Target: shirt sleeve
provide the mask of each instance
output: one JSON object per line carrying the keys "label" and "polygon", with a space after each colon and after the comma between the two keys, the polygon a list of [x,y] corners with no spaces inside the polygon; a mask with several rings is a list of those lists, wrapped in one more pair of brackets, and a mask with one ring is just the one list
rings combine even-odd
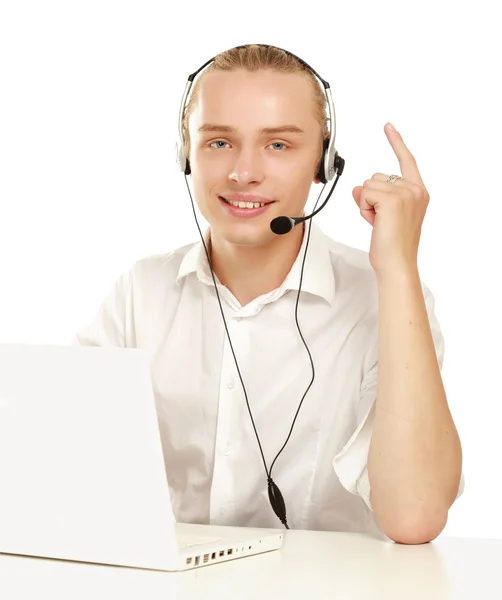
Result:
{"label": "shirt sleeve", "polygon": [[73,345],[92,346],[109,346],[126,347],[130,345],[132,325],[132,270],[124,273],[117,279],[92,319],[88,325],[78,331],[73,337]]}
{"label": "shirt sleeve", "polygon": [[[373,510],[370,498],[370,484],[367,467],[368,457],[373,428],[377,390],[378,368],[378,359],[363,378],[360,393],[360,399],[357,412],[357,427],[353,434],[341,451],[333,458],[333,465],[336,473],[342,485],[350,492],[361,497],[369,508]],[[422,284],[423,291],[439,366],[442,370],[444,355],[444,339],[434,309],[434,297],[426,286]],[[464,474],[462,473],[457,499],[462,495],[465,487]]]}

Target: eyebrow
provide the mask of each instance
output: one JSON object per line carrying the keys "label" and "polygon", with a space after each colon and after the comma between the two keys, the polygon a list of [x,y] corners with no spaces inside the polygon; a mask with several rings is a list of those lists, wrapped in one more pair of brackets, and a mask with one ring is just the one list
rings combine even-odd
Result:
{"label": "eyebrow", "polygon": [[[262,135],[267,135],[283,133],[289,133],[304,134],[304,131],[296,125],[282,125],[284,126],[262,128],[258,131]],[[229,133],[236,132],[236,128],[231,126],[208,123],[206,123],[199,128],[199,132],[225,132]]]}

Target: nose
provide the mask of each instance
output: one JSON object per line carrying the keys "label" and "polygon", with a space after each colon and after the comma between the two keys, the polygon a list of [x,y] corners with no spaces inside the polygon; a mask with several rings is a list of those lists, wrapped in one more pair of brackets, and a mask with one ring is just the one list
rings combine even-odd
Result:
{"label": "nose", "polygon": [[234,162],[229,172],[229,178],[230,180],[243,186],[262,182],[264,178],[264,171],[262,161],[258,151],[250,149],[242,149],[237,154]]}

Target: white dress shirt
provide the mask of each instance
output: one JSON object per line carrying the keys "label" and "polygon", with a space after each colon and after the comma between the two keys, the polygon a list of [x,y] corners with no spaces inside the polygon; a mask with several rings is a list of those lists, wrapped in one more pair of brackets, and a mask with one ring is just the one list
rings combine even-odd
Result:
{"label": "white dress shirt", "polygon": [[[265,470],[224,326],[202,242],[195,242],[168,253],[140,259],[118,279],[90,325],[78,333],[75,342],[84,345],[140,347],[149,354],[166,468],[176,518],[179,522],[282,528],[269,503]],[[377,341],[378,322],[377,281],[367,253],[332,240],[312,223],[297,318],[314,362],[315,380],[303,403],[290,440],[274,466],[272,476],[285,498],[289,528],[372,533],[382,538],[371,508],[367,461],[374,417],[378,370]],[[217,283],[230,335],[268,467],[286,440],[298,405],[312,377],[311,364],[295,323],[295,305],[306,240],[306,234],[297,259],[282,286],[242,306],[221,283]],[[442,366],[444,346],[430,291],[422,285],[438,359]]]}

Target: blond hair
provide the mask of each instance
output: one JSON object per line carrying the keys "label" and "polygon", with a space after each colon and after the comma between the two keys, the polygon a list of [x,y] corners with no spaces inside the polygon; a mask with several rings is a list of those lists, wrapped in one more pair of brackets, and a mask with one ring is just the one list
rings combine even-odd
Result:
{"label": "blond hair", "polygon": [[240,46],[227,50],[217,55],[213,61],[194,84],[190,97],[183,114],[182,129],[185,148],[185,153],[188,159],[190,154],[189,119],[194,108],[201,79],[207,73],[213,71],[230,71],[240,69],[244,69],[252,72],[264,69],[271,69],[282,73],[303,74],[312,87],[314,98],[316,117],[321,126],[323,141],[329,138],[329,131],[326,110],[326,97],[323,89],[312,71],[296,58],[284,50],[277,47],[258,44],[249,44],[251,45]]}

